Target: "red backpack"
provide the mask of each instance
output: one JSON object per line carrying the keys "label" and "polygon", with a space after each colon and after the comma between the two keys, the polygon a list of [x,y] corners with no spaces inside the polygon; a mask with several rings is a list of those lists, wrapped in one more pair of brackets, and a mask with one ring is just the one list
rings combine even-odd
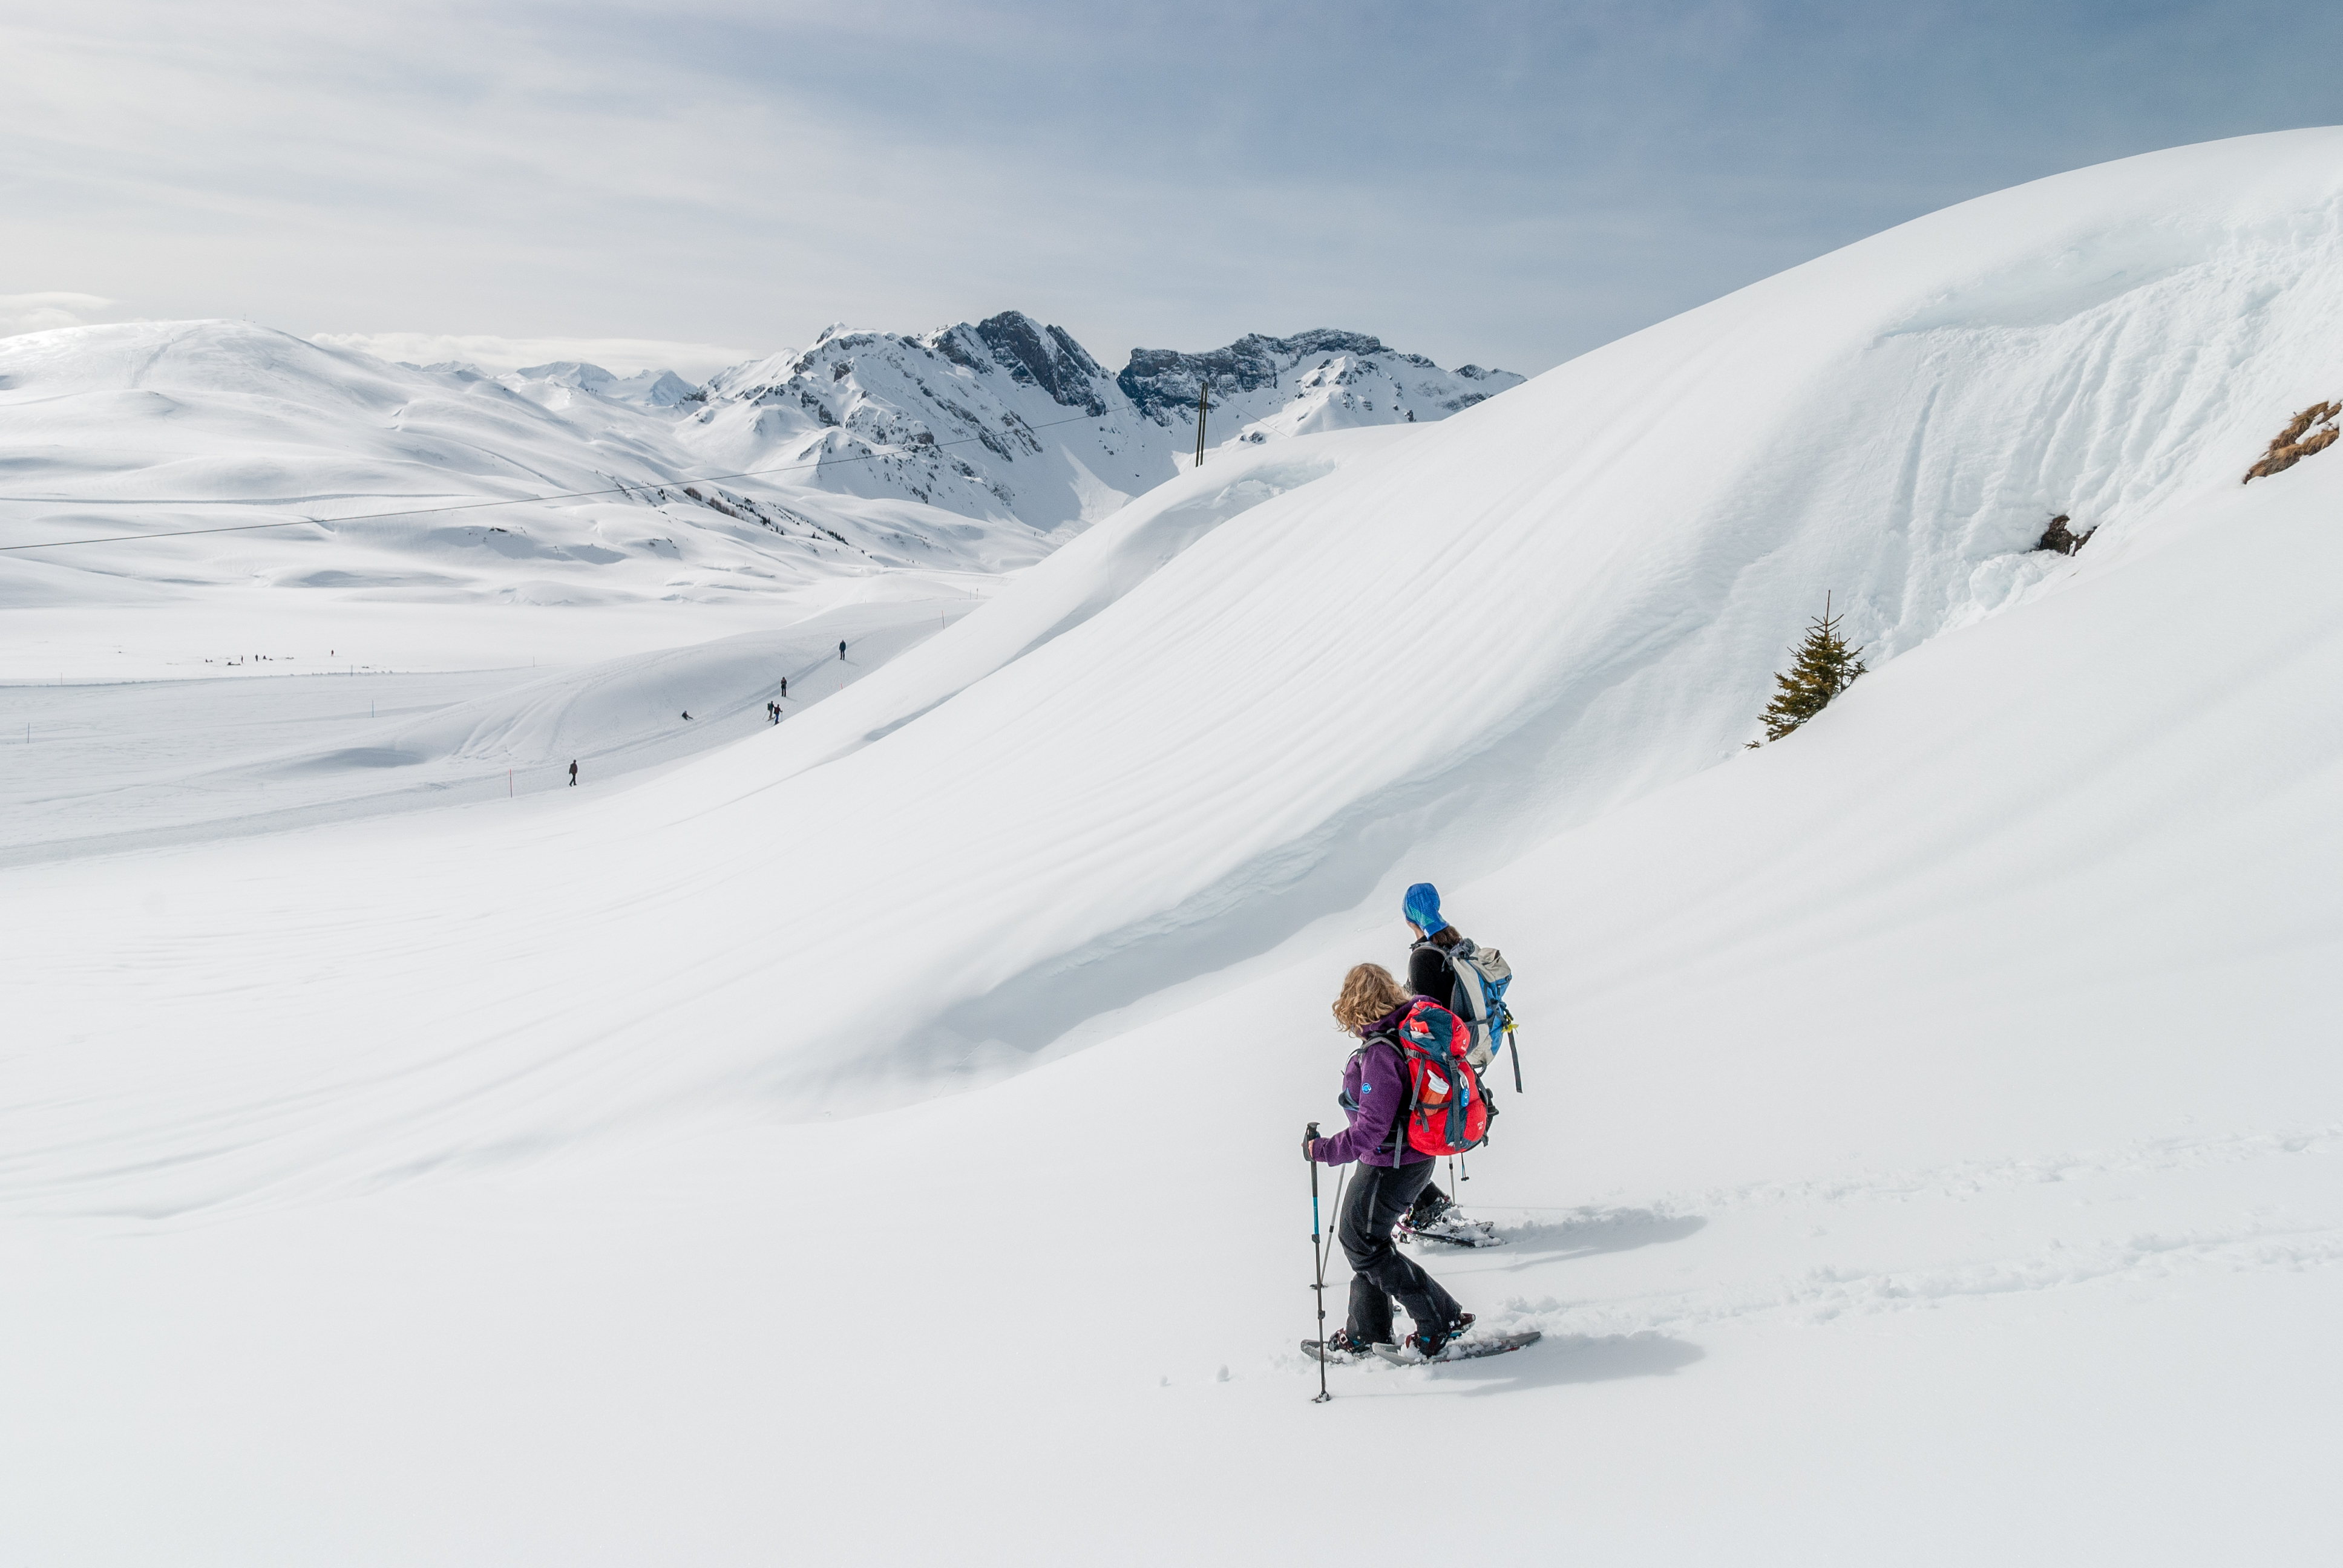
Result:
{"label": "red backpack", "polygon": [[1419,1152],[1433,1156],[1463,1153],[1485,1141],[1492,1107],[1468,1056],[1473,1032],[1452,1012],[1426,997],[1416,997],[1394,1031],[1383,1036],[1399,1046],[1407,1076],[1408,1103],[1403,1114],[1408,1144]]}

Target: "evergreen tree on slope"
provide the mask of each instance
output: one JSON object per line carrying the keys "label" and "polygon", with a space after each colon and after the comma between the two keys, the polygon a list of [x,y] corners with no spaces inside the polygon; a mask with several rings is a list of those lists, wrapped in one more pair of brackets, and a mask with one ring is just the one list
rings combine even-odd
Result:
{"label": "evergreen tree on slope", "polygon": [[1790,672],[1775,676],[1778,690],[1763,716],[1768,741],[1778,740],[1806,722],[1867,670],[1859,658],[1862,648],[1850,648],[1837,629],[1844,617],[1832,617],[1827,595],[1824,617],[1814,618],[1802,643],[1793,650],[1795,660]]}

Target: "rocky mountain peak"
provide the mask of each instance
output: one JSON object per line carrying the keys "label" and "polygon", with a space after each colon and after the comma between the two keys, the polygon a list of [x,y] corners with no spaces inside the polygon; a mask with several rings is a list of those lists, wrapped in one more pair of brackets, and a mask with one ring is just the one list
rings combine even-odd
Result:
{"label": "rocky mountain peak", "polygon": [[1012,379],[1042,388],[1057,404],[1099,416],[1107,412],[1099,387],[1108,377],[1091,356],[1062,327],[1043,326],[1020,311],[1003,312],[970,327],[964,324],[939,336],[941,343],[951,343],[961,335],[970,336],[987,351],[992,362],[1011,374]]}
{"label": "rocky mountain peak", "polygon": [[[1282,338],[1250,333],[1222,348],[1198,353],[1162,349],[1135,349],[1117,381],[1123,392],[1144,413],[1161,423],[1174,408],[1193,406],[1205,381],[1218,396],[1228,397],[1279,387],[1285,375],[1339,355],[1361,358],[1389,354],[1382,341],[1373,336],[1322,327]],[[1414,356],[1391,356],[1423,367],[1433,363]]]}
{"label": "rocky mountain peak", "polygon": [[806,485],[877,498],[888,495],[979,518],[1007,515],[1041,528],[1094,520],[1192,462],[1195,403],[1203,384],[1213,388],[1209,442],[1256,444],[1316,431],[1441,419],[1523,379],[1503,372],[1448,373],[1421,356],[1396,353],[1373,336],[1326,327],[1278,337],[1253,333],[1205,353],[1139,348],[1120,375],[1110,374],[1068,331],[1014,310],[914,336],[828,327],[808,348],[734,367],[709,380],[689,417],[692,440],[726,467],[746,472],[779,461],[803,462]]}

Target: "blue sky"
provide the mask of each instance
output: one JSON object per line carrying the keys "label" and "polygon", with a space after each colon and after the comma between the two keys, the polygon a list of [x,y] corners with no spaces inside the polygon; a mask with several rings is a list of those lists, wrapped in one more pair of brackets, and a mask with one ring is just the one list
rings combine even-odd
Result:
{"label": "blue sky", "polygon": [[668,358],[698,374],[731,357],[800,344],[830,321],[909,331],[1015,307],[1065,326],[1114,367],[1131,346],[1208,347],[1243,333],[1345,326],[1438,358],[1531,371],[1932,208],[2056,171],[2186,142],[2343,120],[2342,21],[2310,8],[2257,5],[927,5],[340,4],[206,3],[1,10],[0,329],[134,317],[244,316],[304,334],[410,335],[409,351],[468,341],[479,358],[594,352],[618,367]]}

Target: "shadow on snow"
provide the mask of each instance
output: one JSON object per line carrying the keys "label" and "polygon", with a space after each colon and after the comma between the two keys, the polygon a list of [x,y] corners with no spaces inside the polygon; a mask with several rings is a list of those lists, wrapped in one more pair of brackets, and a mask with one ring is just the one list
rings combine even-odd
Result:
{"label": "shadow on snow", "polygon": [[1554,1261],[1622,1251],[1684,1240],[1705,1227],[1705,1217],[1665,1215],[1647,1209],[1588,1209],[1573,1210],[1562,1220],[1501,1226],[1498,1233],[1504,1246],[1488,1257],[1492,1266],[1509,1271]]}

